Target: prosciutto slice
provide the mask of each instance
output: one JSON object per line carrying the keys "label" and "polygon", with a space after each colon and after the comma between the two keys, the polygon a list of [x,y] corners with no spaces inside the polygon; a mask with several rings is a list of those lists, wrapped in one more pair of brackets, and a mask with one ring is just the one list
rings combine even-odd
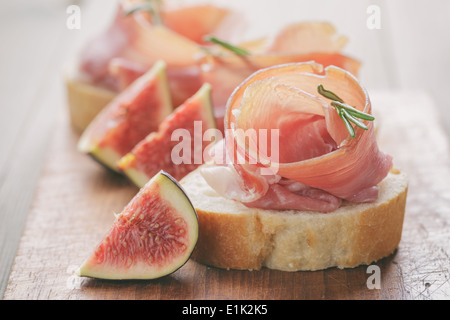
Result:
{"label": "prosciutto slice", "polygon": [[[179,67],[172,66],[167,68],[166,72],[168,80],[172,103],[176,107],[180,106],[187,98],[195,94],[199,89],[203,83],[200,76],[199,68],[195,65],[191,66]],[[113,58],[109,63],[109,75],[114,79],[118,91],[121,92],[137,79],[150,69],[145,65],[123,58]]]}
{"label": "prosciutto slice", "polygon": [[[261,70],[255,73],[240,85],[233,93],[228,101],[225,117],[225,138],[222,143],[227,156],[225,163],[218,163],[219,157],[214,157],[215,163],[203,169],[205,179],[211,186],[224,196],[241,202],[248,206],[276,209],[312,210],[326,212],[333,211],[341,204],[341,200],[363,202],[374,201],[377,197],[377,185],[388,173],[392,165],[392,158],[379,150],[376,142],[373,122],[365,121],[368,131],[357,127],[355,138],[350,136],[342,120],[331,105],[329,100],[319,95],[316,90],[319,84],[339,95],[345,102],[366,113],[371,114],[371,104],[367,93],[352,74],[338,67],[330,66],[324,69],[320,64],[311,63],[290,63]],[[249,130],[260,132],[264,130],[276,130],[279,135],[279,146],[270,145],[262,149],[258,143],[249,143],[261,136],[242,136],[237,132]],[[218,177],[227,174],[226,185],[217,186],[222,183]],[[293,186],[306,186],[295,189]]]}
{"label": "prosciutto slice", "polygon": [[[116,74],[111,73],[111,63],[117,63],[117,57],[121,63],[119,71],[127,72],[125,68],[129,68],[133,71],[142,69],[140,73],[135,73],[135,78],[147,71],[157,60],[164,59],[168,68],[174,75],[174,81],[178,80],[177,73],[184,74],[180,77],[184,81],[192,66],[196,67],[195,77],[199,80],[199,71],[197,63],[197,56],[203,52],[201,48],[203,36],[215,30],[230,12],[224,9],[210,5],[201,5],[184,8],[173,8],[163,9],[161,13],[165,25],[153,24],[149,13],[145,11],[138,11],[125,16],[125,12],[141,1],[121,0],[113,20],[104,32],[90,39],[81,50],[79,60],[79,69],[83,76],[92,83],[106,87],[119,92],[123,84]],[[183,82],[179,81],[178,85],[181,86]],[[122,64],[125,60],[130,62]],[[112,68],[117,68],[116,64]]]}
{"label": "prosciutto slice", "polygon": [[349,39],[342,35],[337,35],[336,31],[331,24],[324,22],[302,22],[289,25],[282,29],[271,41],[266,49],[266,52],[273,53],[283,53],[287,54],[292,53],[300,54],[321,53],[339,53],[344,47]]}
{"label": "prosciutto slice", "polygon": [[[340,53],[347,40],[344,36],[338,35],[330,24],[317,22],[299,23],[288,25],[272,38],[260,39],[237,45],[247,48],[252,54],[247,57],[242,57],[214,45],[203,43],[203,36],[207,34],[219,35],[225,41],[233,35],[243,19],[242,14],[212,5],[197,5],[182,7],[169,7],[164,2],[161,11],[163,25],[154,25],[148,12],[140,11],[125,15],[126,10],[143,1],[121,0],[113,21],[104,32],[93,38],[84,46],[79,58],[79,70],[83,78],[94,84],[119,92],[144,73],[158,60],[163,59],[166,63],[172,101],[175,107],[179,105],[192,95],[207,81],[213,86],[212,96],[214,111],[218,124],[218,129],[223,130],[223,120],[226,103],[234,88],[255,71],[275,65],[291,62],[315,61],[325,66],[335,65],[345,69],[356,75],[359,68],[359,62]],[[206,46],[218,54],[209,54],[203,50]]]}
{"label": "prosciutto slice", "polygon": [[360,66],[359,61],[341,53],[347,41],[346,37],[337,34],[333,26],[328,23],[320,22],[304,22],[288,25],[272,38],[262,39],[247,43],[243,43],[239,46],[245,48],[252,53],[248,56],[240,56],[233,54],[207,55],[200,60],[201,66],[202,80],[213,85],[212,98],[215,114],[220,126],[223,121],[226,103],[235,88],[245,79],[258,70],[276,65],[288,63],[313,61],[324,66],[334,65],[344,69],[357,76]]}

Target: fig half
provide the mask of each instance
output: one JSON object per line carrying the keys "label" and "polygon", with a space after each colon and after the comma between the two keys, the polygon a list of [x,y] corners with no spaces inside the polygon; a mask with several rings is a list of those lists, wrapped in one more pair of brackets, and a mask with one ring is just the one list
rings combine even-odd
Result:
{"label": "fig half", "polygon": [[160,171],[144,185],[136,195],[116,218],[112,226],[98,245],[94,251],[76,272],[80,276],[107,279],[153,279],[165,276],[177,270],[187,262],[197,242],[198,236],[198,220],[196,212],[189,199],[177,181],[164,171]]}
{"label": "fig half", "polygon": [[83,153],[89,154],[96,160],[111,170],[118,172],[117,162],[126,154],[140,141],[150,133],[158,130],[160,124],[173,110],[169,89],[166,71],[166,63],[161,60],[155,63],[151,69],[137,79],[121,92],[96,116],[83,133],[78,143],[78,150]]}
{"label": "fig half", "polygon": [[[153,132],[140,142],[126,155],[118,162],[117,166],[136,186],[141,187],[156,173],[160,170],[164,170],[177,180],[181,180],[184,176],[195,169],[203,163],[203,157],[201,161],[196,162],[196,153],[202,155],[209,143],[202,142],[198,147],[196,142],[190,143],[190,155],[188,161],[176,164],[172,158],[172,153],[177,144],[179,144],[178,140],[173,138],[173,134],[178,128],[189,134],[193,141],[198,134],[201,140],[205,133],[210,129],[215,129],[216,127],[211,100],[211,85],[205,83],[193,96],[188,99],[169,116],[162,122],[157,132]],[[196,132],[196,127],[199,124],[200,131]],[[215,141],[219,138],[215,136]]]}

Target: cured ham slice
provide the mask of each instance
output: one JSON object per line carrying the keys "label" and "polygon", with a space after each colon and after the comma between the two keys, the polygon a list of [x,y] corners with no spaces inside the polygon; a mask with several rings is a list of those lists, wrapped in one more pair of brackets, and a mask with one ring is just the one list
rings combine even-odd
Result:
{"label": "cured ham slice", "polygon": [[[202,53],[200,45],[203,36],[214,31],[228,14],[228,10],[209,5],[203,5],[165,10],[161,12],[164,24],[158,25],[152,23],[150,15],[147,11],[139,11],[126,15],[125,12],[142,1],[121,1],[113,21],[105,31],[92,39],[85,45],[80,53],[79,69],[92,83],[102,85],[117,91],[119,88],[114,76],[110,75],[110,64],[112,59],[121,58],[143,66],[147,70],[157,61],[163,58],[169,70],[180,70],[186,72],[183,68],[196,65],[196,56]],[[196,21],[194,26],[191,21]]]}
{"label": "cured ham slice", "polygon": [[80,69],[86,74],[90,76],[92,82],[97,83],[103,81],[109,74],[108,70],[110,61],[115,58],[124,58],[140,64],[148,68],[163,57],[167,65],[171,67],[176,67],[189,66],[196,63],[195,57],[200,51],[200,47],[194,42],[178,34],[163,26],[157,26],[151,25],[145,12],[137,12],[133,14],[133,17],[124,15],[122,6],[118,8],[114,22],[104,33],[88,42],[80,54]]}
{"label": "cured ham slice", "polygon": [[233,54],[210,55],[203,58],[200,62],[202,66],[202,80],[211,84],[214,88],[212,97],[216,115],[220,124],[224,115],[226,102],[233,91],[243,80],[258,70],[277,65],[288,63],[313,61],[324,66],[333,65],[344,69],[357,76],[360,65],[359,61],[340,53],[347,41],[346,37],[337,35],[335,30],[329,23],[309,22],[289,25],[278,33],[273,39],[261,39],[248,43],[243,43],[240,47],[246,48],[252,53],[247,56],[240,56]]}
{"label": "cured ham slice", "polygon": [[301,207],[301,210],[329,212],[336,210],[341,203],[341,199],[331,195],[328,193],[318,189],[308,188],[300,192],[292,192],[280,184],[272,184],[264,196],[257,200],[246,204],[247,207],[251,207],[260,208],[280,210],[297,208]]}
{"label": "cured ham slice", "polygon": [[335,29],[331,24],[324,22],[303,22],[289,25],[280,31],[268,46],[265,52],[272,53],[282,53],[286,54],[291,53],[301,54],[320,53],[337,53],[341,51],[346,44],[348,40],[345,36],[337,35]]}
{"label": "cured ham slice", "polygon": [[[171,67],[167,69],[167,75],[172,102],[175,108],[179,106],[189,97],[196,93],[203,83],[201,80],[199,68],[195,65],[194,66],[176,67]],[[145,73],[149,68],[142,64],[123,58],[113,58],[109,64],[109,73],[116,81],[117,90],[121,92],[134,81]]]}
{"label": "cured ham slice", "polygon": [[180,8],[164,12],[163,15],[164,24],[170,29],[179,34],[199,44],[206,44],[203,39],[204,36],[218,29],[221,25],[221,24],[230,13],[228,10],[210,5],[195,5],[192,6]]}
{"label": "cured ham slice", "polygon": [[[284,63],[314,61],[325,66],[334,65],[343,68],[356,75],[359,68],[359,62],[341,53],[342,49],[346,42],[346,38],[337,34],[333,27],[327,23],[300,23],[289,25],[272,38],[259,39],[243,43],[242,46],[248,49],[252,55],[241,57],[216,45],[204,42],[204,36],[208,34],[218,34],[225,37],[234,32],[242,18],[238,13],[222,8],[210,5],[198,5],[171,8],[163,3],[160,11],[162,24],[155,24],[149,11],[136,11],[127,15],[123,13],[139,4],[148,2],[135,0],[122,0],[112,23],[103,33],[92,39],[87,43],[80,54],[79,69],[88,82],[118,92],[149,70],[157,60],[163,59],[167,66],[167,72],[172,100],[175,107],[181,104],[198,90],[203,83],[209,83],[213,86],[212,97],[215,115],[218,125],[218,129],[223,131],[223,120],[226,102],[236,86],[257,70]],[[213,50],[205,52],[205,47]]]}
{"label": "cured ham slice", "polygon": [[122,91],[126,88],[138,78],[144,74],[148,69],[148,67],[142,64],[123,58],[118,57],[110,60],[108,67],[110,75],[117,80],[117,87],[118,91]]}
{"label": "cured ham slice", "polygon": [[247,57],[242,57],[234,55],[220,56],[207,56],[201,61],[202,67],[202,81],[210,83],[214,88],[212,98],[215,114],[219,124],[223,122],[226,102],[235,88],[245,79],[258,70],[281,64],[297,62],[305,62],[314,61],[324,66],[335,65],[351,72],[357,75],[359,68],[359,62],[347,56],[337,53],[330,54],[326,53],[316,53],[312,54],[286,55],[264,54],[253,54]]}
{"label": "cured ham slice", "polygon": [[[207,182],[224,196],[241,202],[248,206],[253,206],[283,209],[314,210],[328,212],[340,206],[340,199],[357,202],[372,201],[377,198],[377,185],[388,173],[392,165],[392,158],[378,149],[372,121],[365,121],[368,129],[356,128],[354,139],[350,136],[345,125],[327,99],[317,93],[317,88],[320,84],[339,95],[346,103],[365,113],[371,114],[371,104],[367,93],[351,73],[335,66],[325,67],[315,63],[290,63],[261,70],[253,74],[236,89],[228,101],[225,117],[225,145],[228,163],[210,166],[215,167],[216,180],[207,173],[213,169],[206,167],[204,176]],[[246,130],[277,130],[279,134],[279,151],[270,146],[262,150],[258,144],[252,144],[236,132]],[[220,173],[225,174],[225,170],[232,173],[228,178],[229,186],[217,186]],[[288,181],[291,186],[307,186],[306,189],[295,190],[287,188],[279,182]]]}

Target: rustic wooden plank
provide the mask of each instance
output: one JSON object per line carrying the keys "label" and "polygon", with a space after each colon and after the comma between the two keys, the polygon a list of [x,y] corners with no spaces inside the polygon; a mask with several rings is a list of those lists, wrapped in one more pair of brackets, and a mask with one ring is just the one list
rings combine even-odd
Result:
{"label": "rustic wooden plank", "polygon": [[392,95],[386,94],[376,95],[373,100],[377,106],[383,106],[380,117],[380,144],[385,147],[386,151],[394,155],[395,162],[399,168],[409,173],[410,181],[407,208],[407,213],[405,218],[402,245],[396,256],[395,268],[403,280],[400,284],[406,296],[416,299],[448,299],[450,294],[450,230],[449,226],[450,216],[450,193],[448,189],[448,183],[450,176],[450,158],[449,141],[441,122],[442,117],[439,108],[435,106],[429,95],[415,92],[406,92],[401,95]]}
{"label": "rustic wooden plank", "polygon": [[[448,141],[441,126],[436,125],[438,115],[428,96],[415,93],[373,93],[372,100],[378,111],[380,147],[394,156],[396,166],[410,174],[410,185],[403,237],[399,248],[395,254],[376,263],[381,271],[382,280],[380,289],[369,289],[366,284],[369,275],[366,266],[343,270],[333,269],[311,272],[284,272],[264,269],[260,271],[230,271],[207,267],[191,260],[175,273],[161,279],[148,281],[109,281],[75,277],[72,273],[97,243],[114,219],[113,212],[119,212],[138,190],[121,176],[108,172],[87,156],[78,153],[75,148],[78,136],[69,128],[66,114],[62,112],[37,190],[5,294],[5,299],[260,299],[426,299],[449,298],[450,286],[448,275],[449,230],[447,226],[450,214],[450,195],[446,188],[446,182],[450,178]],[[422,109],[429,115],[422,118]]]}
{"label": "rustic wooden plank", "polygon": [[[403,238],[397,253],[375,264],[382,270],[382,286],[380,290],[368,290],[366,268],[292,273],[262,270],[258,272],[228,271],[209,268],[192,261],[172,275],[155,281],[124,281],[122,282],[81,279],[71,274],[113,221],[112,213],[120,211],[137,190],[121,177],[106,172],[90,159],[74,151],[77,137],[71,130],[64,111],[59,119],[6,290],[5,299],[449,299],[449,242],[450,194],[445,186],[449,178],[449,162],[448,140],[440,123],[442,117],[438,105],[446,106],[442,101],[436,106],[427,95],[413,92],[371,94],[372,100],[380,111],[380,145],[394,156],[396,165],[409,173],[411,180]],[[63,107],[63,98],[59,95],[46,95],[49,92],[62,92],[58,83],[49,76],[43,86],[35,85],[48,64],[7,64],[11,57],[23,57],[23,50],[27,50],[25,42],[17,47],[22,56],[3,49],[0,54],[3,74],[14,75],[16,69],[27,70],[34,67],[31,77],[21,76],[26,91],[17,96],[18,101],[9,99],[6,104],[24,105],[29,109],[15,110],[16,122],[5,117],[5,109],[0,109],[0,284],[5,284],[33,193],[33,181],[37,181],[39,171],[25,165],[31,156],[37,169],[39,168],[39,158],[44,156],[46,137],[53,131],[51,117],[46,116],[41,106]],[[354,56],[363,58],[362,82],[370,88],[406,86],[423,76],[434,81],[425,83],[429,88],[432,84],[441,83],[440,92],[445,92],[446,81],[438,75],[439,66],[446,62],[445,51],[434,68],[404,70],[416,61],[405,54],[417,50],[420,45],[412,41],[417,38],[402,37],[411,25],[423,39],[428,33],[412,22],[420,12],[420,5],[402,15],[402,4],[391,4],[385,1],[374,1],[382,7],[383,29],[372,32],[365,27],[367,1],[346,0],[344,3],[351,5],[353,14],[347,14],[348,6],[337,5],[334,1],[296,2],[296,11],[282,2],[275,7],[262,3],[252,17],[258,22],[271,20],[280,25],[293,19],[313,20],[317,18],[334,23],[339,32],[349,36],[350,42],[346,51]],[[69,41],[79,40],[100,27],[109,15],[98,15],[104,7],[111,12],[112,4],[104,6],[108,1],[98,0],[89,2],[92,9],[83,7],[83,26],[77,37],[65,33]],[[5,36],[11,42],[37,26],[29,21],[14,34],[4,33],[12,28],[3,29],[2,40]],[[0,83],[3,92],[14,90],[18,83],[3,75]],[[51,38],[61,30],[52,34],[51,24],[45,24],[48,44],[55,49],[57,42],[53,43]],[[77,46],[68,44],[68,52],[61,50],[53,56],[60,62]],[[431,17],[422,16],[421,25],[433,29]],[[276,29],[271,24],[260,25],[256,31]],[[31,16],[36,14],[36,7],[27,7]],[[423,80],[415,83],[413,87],[422,87]],[[252,8],[252,2],[238,2]],[[426,63],[426,52],[419,53]],[[38,56],[50,51],[48,46]],[[396,63],[401,62],[402,67],[399,72]],[[56,70],[56,66],[47,70],[50,73]]]}
{"label": "rustic wooden plank", "polygon": [[32,199],[55,119],[55,111],[62,106],[59,101],[63,100],[64,90],[61,79],[63,66],[74,53],[85,38],[97,29],[92,24],[98,24],[101,28],[108,16],[94,16],[91,12],[98,14],[103,7],[107,10],[112,7],[109,1],[98,0],[89,6],[83,6],[86,17],[82,20],[86,25],[85,31],[73,32],[66,28],[66,7],[71,3],[57,2],[49,0],[40,0],[31,4],[27,1],[4,2],[0,16],[3,25],[8,26],[0,29],[0,37],[2,41],[2,49],[0,53],[0,67],[2,74],[0,81],[0,154],[0,257],[0,298],[3,294],[19,241]]}
{"label": "rustic wooden plank", "polygon": [[12,264],[26,217],[34,192],[35,186],[40,174],[40,170],[45,153],[51,128],[54,121],[52,99],[58,99],[57,94],[45,95],[56,88],[48,83],[49,78],[47,71],[54,70],[54,65],[59,59],[55,52],[58,44],[61,39],[61,28],[55,28],[55,10],[36,11],[32,6],[26,6],[21,2],[8,3],[0,15],[2,22],[9,28],[1,28],[2,49],[0,53],[0,67],[2,74],[0,81],[0,90],[4,93],[0,97],[0,164],[0,247],[0,297],[2,295],[7,283],[10,268]]}

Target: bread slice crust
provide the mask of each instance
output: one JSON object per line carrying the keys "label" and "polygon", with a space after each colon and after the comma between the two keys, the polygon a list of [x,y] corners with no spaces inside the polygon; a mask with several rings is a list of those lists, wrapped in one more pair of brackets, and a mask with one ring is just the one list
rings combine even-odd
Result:
{"label": "bread slice crust", "polygon": [[84,131],[89,124],[102,109],[111,101],[116,97],[117,93],[113,91],[93,85],[78,78],[68,73],[65,76],[65,84],[67,101],[71,123],[75,130],[80,133]]}
{"label": "bread slice crust", "polygon": [[392,254],[400,243],[405,212],[408,184],[407,175],[397,170],[392,170],[380,184],[379,199],[373,203],[355,204],[344,202],[340,208],[330,213],[325,213],[289,210],[278,211],[244,207],[241,203],[221,197],[203,179],[200,172],[201,167],[182,179],[181,183],[196,209],[199,220],[199,236],[197,245],[192,258],[200,263],[220,268],[247,270],[258,270],[264,267],[284,271],[307,271],[320,270],[332,267],[343,268],[351,268],[361,265],[367,265]]}

